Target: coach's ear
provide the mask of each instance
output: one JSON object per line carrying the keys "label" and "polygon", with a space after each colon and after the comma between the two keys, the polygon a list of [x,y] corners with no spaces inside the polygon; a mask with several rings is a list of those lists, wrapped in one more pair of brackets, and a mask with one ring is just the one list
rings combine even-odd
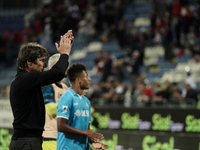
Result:
{"label": "coach's ear", "polygon": [[27,59],[27,64],[28,66],[32,66],[32,62],[29,62]]}
{"label": "coach's ear", "polygon": [[31,71],[33,70],[33,63],[28,61],[27,62],[27,66],[26,71],[30,72]]}

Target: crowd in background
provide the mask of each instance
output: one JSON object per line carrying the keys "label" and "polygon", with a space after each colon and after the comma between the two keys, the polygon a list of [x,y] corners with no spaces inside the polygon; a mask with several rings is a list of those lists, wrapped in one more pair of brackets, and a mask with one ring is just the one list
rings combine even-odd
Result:
{"label": "crowd in background", "polygon": [[171,83],[169,80],[162,81],[158,80],[151,82],[146,78],[145,74],[140,74],[136,79],[135,84],[131,84],[130,81],[123,81],[123,79],[118,76],[112,75],[108,76],[107,80],[102,80],[98,83],[94,84],[90,89],[87,94],[92,103],[96,105],[110,105],[130,107],[133,106],[175,106],[186,105],[190,107],[196,107],[200,99],[200,88],[195,81],[191,73],[192,72],[185,72],[187,76],[184,82],[180,87],[180,83],[174,82]]}
{"label": "crowd in background", "polygon": [[0,45],[2,45],[0,51],[0,68],[2,64],[8,65],[14,61],[17,56],[19,48],[23,43],[30,42],[37,42],[44,46],[49,51],[50,55],[56,53],[54,42],[58,42],[59,37],[71,28],[75,36],[75,40],[80,44],[87,44],[93,40],[97,40],[106,43],[116,40],[122,50],[126,50],[127,54],[114,60],[109,52],[97,52],[95,62],[96,74],[102,78],[99,83],[92,85],[88,93],[89,99],[100,105],[107,104],[114,104],[127,106],[138,105],[143,105],[148,106],[154,104],[161,105],[173,98],[182,100],[186,98],[193,99],[197,102],[199,91],[198,86],[195,87],[191,85],[191,80],[180,88],[177,83],[170,83],[168,80],[151,83],[145,78],[145,74],[140,74],[140,68],[143,64],[144,52],[145,47],[158,44],[163,45],[165,52],[165,62],[171,63],[173,59],[184,55],[185,50],[189,49],[195,61],[200,63],[200,1],[180,0],[152,0],[149,15],[150,23],[150,27],[138,30],[133,21],[129,22],[123,17],[127,7],[134,4],[134,0],[56,0],[51,0],[46,2],[39,8],[35,8],[29,11],[24,17],[25,27],[23,31],[17,29],[13,32],[7,29],[0,38]]}

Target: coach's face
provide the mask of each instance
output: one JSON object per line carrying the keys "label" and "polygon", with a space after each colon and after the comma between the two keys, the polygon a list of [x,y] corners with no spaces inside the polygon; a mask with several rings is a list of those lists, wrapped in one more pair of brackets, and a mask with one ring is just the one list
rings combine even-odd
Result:
{"label": "coach's face", "polygon": [[89,89],[91,81],[91,80],[88,75],[87,71],[83,71],[80,76],[80,83],[79,81],[80,87],[82,90]]}
{"label": "coach's face", "polygon": [[40,57],[39,59],[38,57],[35,63],[31,62],[28,62],[28,66],[30,71],[37,71],[42,72],[47,65],[46,66],[45,59],[47,58],[43,57]]}

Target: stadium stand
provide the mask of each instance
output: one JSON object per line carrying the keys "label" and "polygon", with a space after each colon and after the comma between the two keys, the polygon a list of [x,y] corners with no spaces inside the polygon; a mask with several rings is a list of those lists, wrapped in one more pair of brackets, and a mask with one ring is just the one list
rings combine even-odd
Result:
{"label": "stadium stand", "polygon": [[[9,97],[10,84],[14,78],[16,73],[16,60],[18,51],[23,43],[30,42],[37,42],[44,46],[49,52],[50,56],[56,52],[54,43],[59,41],[59,37],[72,28],[75,39],[69,59],[70,65],[79,62],[86,65],[91,81],[91,86],[86,95],[91,102],[92,110],[92,128],[103,134],[105,138],[101,141],[109,145],[104,149],[115,150],[148,150],[153,149],[172,150],[200,150],[200,129],[199,125],[200,115],[199,111],[200,105],[200,0],[26,0],[26,3],[22,0],[13,1],[9,0],[1,0],[0,3],[0,150],[8,150],[13,130],[13,117],[10,106]],[[69,79],[64,79],[63,82],[70,86]]]}
{"label": "stadium stand", "polygon": [[[56,50],[52,43],[57,41],[59,35],[72,28],[75,35],[75,41],[71,53],[70,60],[70,64],[78,62],[85,64],[92,80],[92,86],[97,83],[102,93],[101,98],[105,99],[106,92],[118,95],[119,100],[119,105],[123,105],[119,95],[124,95],[130,86],[133,88],[132,95],[133,102],[137,97],[137,91],[141,90],[138,84],[144,82],[152,91],[154,96],[156,89],[152,85],[162,81],[163,92],[166,90],[164,84],[167,79],[171,84],[177,82],[182,91],[188,74],[184,68],[189,67],[191,73],[197,85],[196,89],[199,93],[200,78],[197,76],[200,72],[199,57],[199,25],[198,23],[199,9],[192,0],[187,3],[178,3],[177,5],[170,1],[160,1],[137,0],[125,2],[121,1],[117,1],[115,7],[108,1],[103,2],[97,1],[92,4],[85,2],[85,4],[75,3],[55,3],[56,8],[49,4],[45,4],[42,8],[29,11],[27,9],[15,10],[0,10],[0,20],[1,26],[0,30],[1,40],[0,83],[1,89],[5,89],[10,83],[14,77],[16,72],[15,64],[18,50],[23,42],[27,42],[31,41],[40,43],[51,47],[46,47],[52,55]],[[181,23],[188,20],[193,19],[193,23],[181,26],[180,34],[178,34],[178,29]],[[65,17],[59,26],[55,23],[62,20],[57,19],[59,12]],[[112,103],[113,100],[108,98],[110,102],[104,101],[105,105]],[[120,85],[115,85],[115,80],[120,80]],[[91,89],[88,93],[89,98],[94,91]],[[96,58],[99,51],[101,54],[100,58]],[[123,92],[116,92],[117,87]],[[67,9],[73,6],[79,6],[72,9]],[[84,22],[88,22],[88,26],[84,26]],[[90,33],[83,31],[95,31]],[[177,19],[180,23],[176,25]],[[58,7],[62,5],[67,7]],[[88,10],[87,14],[84,9]],[[69,84],[68,80],[64,81]],[[178,10],[180,5],[181,10]],[[181,17],[177,18],[178,14]],[[81,38],[82,36],[86,39]]]}

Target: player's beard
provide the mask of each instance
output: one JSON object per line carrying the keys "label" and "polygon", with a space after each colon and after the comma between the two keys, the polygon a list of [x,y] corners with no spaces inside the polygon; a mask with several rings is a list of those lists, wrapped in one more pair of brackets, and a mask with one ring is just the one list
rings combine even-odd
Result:
{"label": "player's beard", "polygon": [[82,90],[86,90],[90,88],[84,85],[80,85],[80,89]]}

